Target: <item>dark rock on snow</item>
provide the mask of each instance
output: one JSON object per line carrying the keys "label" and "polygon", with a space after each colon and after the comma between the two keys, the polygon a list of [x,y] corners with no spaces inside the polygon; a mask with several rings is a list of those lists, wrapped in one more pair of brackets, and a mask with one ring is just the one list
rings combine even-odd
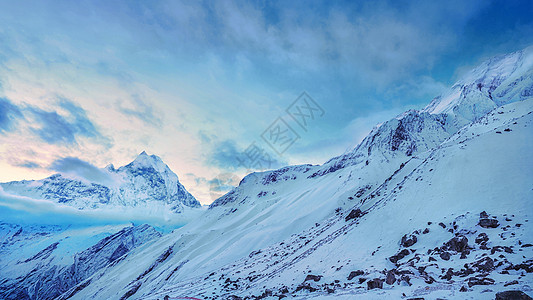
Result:
{"label": "dark rock on snow", "polygon": [[348,220],[359,218],[361,215],[362,217],[362,211],[359,209],[354,209],[345,217],[345,221],[350,221]]}
{"label": "dark rock on snow", "polygon": [[497,293],[495,299],[498,300],[532,300],[532,298],[523,292],[521,291],[516,290],[512,290],[510,291],[506,291]]}
{"label": "dark rock on snow", "polygon": [[480,219],[479,224],[481,227],[486,228],[496,228],[500,225],[499,224],[498,220],[494,219],[483,218],[485,219]]}
{"label": "dark rock on snow", "polygon": [[383,287],[383,280],[379,278],[375,278],[371,280],[370,279],[367,283],[367,286],[369,290],[377,288],[382,289]]}
{"label": "dark rock on snow", "polygon": [[354,277],[359,276],[364,274],[365,273],[361,270],[355,270],[357,271],[352,271],[349,275],[347,279],[350,280],[352,280]]}

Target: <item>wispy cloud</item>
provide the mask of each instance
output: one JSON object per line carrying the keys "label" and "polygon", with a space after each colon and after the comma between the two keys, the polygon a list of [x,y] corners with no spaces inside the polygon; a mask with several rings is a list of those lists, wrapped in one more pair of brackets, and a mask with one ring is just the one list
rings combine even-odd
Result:
{"label": "wispy cloud", "polygon": [[38,169],[42,168],[42,166],[36,162],[30,161],[21,161],[23,162],[16,163],[15,166],[16,166],[29,169]]}
{"label": "wispy cloud", "polygon": [[111,174],[87,162],[75,157],[67,157],[54,160],[48,169],[72,176],[79,179],[85,180],[91,182],[95,182],[108,185],[112,183],[114,179]]}
{"label": "wispy cloud", "polygon": [[141,95],[137,94],[133,94],[131,98],[131,105],[127,106],[122,102],[120,101],[117,102],[117,109],[122,113],[128,116],[136,118],[148,124],[158,127],[160,127],[162,123],[161,119],[154,110],[154,107],[144,99]]}
{"label": "wispy cloud", "polygon": [[[281,167],[287,164],[287,161],[281,157],[272,153],[268,150],[258,145],[254,142],[246,147],[239,147],[234,140],[225,140],[221,141],[218,141],[211,144],[211,149],[208,155],[207,162],[210,165],[218,167],[226,171],[248,170],[248,172],[253,171],[261,171],[269,169],[273,169]],[[261,164],[256,164],[257,161],[261,161]]]}
{"label": "wispy cloud", "polygon": [[240,149],[234,141],[230,140],[226,140],[215,144],[209,158],[208,159],[208,163],[215,166],[226,169],[231,170],[235,170],[239,168],[238,158],[242,156],[244,149]]}
{"label": "wispy cloud", "polygon": [[35,122],[39,127],[33,128],[33,132],[39,136],[44,141],[53,144],[60,143],[69,144],[76,144],[78,135],[91,138],[103,137],[92,122],[88,119],[85,111],[77,105],[65,99],[61,99],[59,102],[59,108],[63,109],[68,113],[65,115],[61,115],[56,111],[48,111],[32,106],[26,108],[35,118]]}
{"label": "wispy cloud", "polygon": [[13,130],[17,119],[21,118],[22,114],[18,107],[5,98],[0,98],[0,135],[4,132]]}
{"label": "wispy cloud", "polygon": [[36,199],[9,194],[5,192],[0,188],[0,215],[2,215],[2,221],[23,224],[56,225],[83,226],[88,226],[104,224],[142,223],[146,223],[158,226],[173,228],[179,227],[184,225],[201,212],[177,215],[162,211],[155,211],[151,214],[147,213],[145,209],[125,208],[110,208],[103,210],[99,209],[95,210],[79,210],[73,207],[56,203],[46,200]]}

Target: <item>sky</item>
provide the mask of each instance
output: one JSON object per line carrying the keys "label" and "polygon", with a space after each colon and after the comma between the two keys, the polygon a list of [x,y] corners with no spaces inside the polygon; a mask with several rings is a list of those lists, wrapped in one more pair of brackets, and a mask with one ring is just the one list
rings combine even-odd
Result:
{"label": "sky", "polygon": [[533,44],[533,1],[156,1],[0,1],[0,182],[27,179],[40,179],[58,172],[78,172],[82,178],[111,163],[117,167],[129,163],[143,151],[160,156],[179,177],[183,185],[203,204],[209,204],[249,172],[302,163],[320,164],[353,148],[378,123],[385,121],[406,110],[422,108],[471,68],[491,56],[519,50]]}

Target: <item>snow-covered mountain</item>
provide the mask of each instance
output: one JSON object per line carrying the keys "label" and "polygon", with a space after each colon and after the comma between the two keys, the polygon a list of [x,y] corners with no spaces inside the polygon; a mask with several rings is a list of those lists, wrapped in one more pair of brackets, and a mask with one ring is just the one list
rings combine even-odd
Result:
{"label": "snow-covered mountain", "polygon": [[87,209],[115,207],[140,207],[152,210],[158,207],[165,207],[174,212],[182,212],[185,207],[196,208],[202,205],[191,195],[179,181],[177,176],[158,156],[148,155],[143,151],[134,161],[117,169],[112,165],[100,170],[100,176],[106,180],[93,181],[82,178],[74,178],[66,174],[56,174],[41,180],[7,182],[0,184],[4,191],[12,194],[50,200],[72,206],[81,209]]}
{"label": "snow-covered mountain", "polygon": [[533,46],[524,50],[491,59],[462,78],[448,91],[420,111],[411,110],[377,126],[353,151],[334,158],[320,166],[309,165],[291,166],[272,171],[248,174],[235,189],[218,199],[199,217],[170,233],[132,249],[118,260],[99,269],[61,295],[58,299],[157,299],[187,297],[202,299],[492,299],[528,299],[533,293],[533,227],[530,220],[533,215],[533,116]]}
{"label": "snow-covered mountain", "polygon": [[[192,296],[202,299],[279,299],[283,298],[352,299],[428,297],[487,299],[504,290],[519,289],[530,294],[532,282],[533,229],[528,220],[533,213],[532,168],[533,129],[532,66],[532,47],[512,54],[491,59],[464,77],[447,92],[421,111],[409,111],[377,127],[350,153],[334,158],[321,166],[302,165],[247,175],[237,188],[215,201],[203,216],[139,251],[134,250],[117,265],[98,272],[91,284],[78,288],[72,298],[155,299]],[[120,280],[108,283],[121,273]]]}
{"label": "snow-covered mountain", "polygon": [[328,161],[320,170],[319,174],[330,172],[346,166],[355,164],[388,161],[394,156],[404,156],[404,158],[435,148],[466,125],[477,121],[491,111],[502,105],[527,99],[533,97],[533,45],[523,50],[506,55],[501,55],[490,59],[466,74],[447,91],[432,100],[430,104],[421,110],[409,110],[393,119],[378,125],[372,131],[353,151]]}
{"label": "snow-covered mountain", "polygon": [[116,263],[127,253],[133,249],[161,236],[154,228],[148,225],[136,226],[111,226],[93,227],[86,229],[66,229],[59,226],[23,226],[1,223],[0,229],[3,239],[0,249],[1,256],[0,281],[0,299],[53,299],[59,296],[75,285],[83,282],[98,270],[111,264]]}

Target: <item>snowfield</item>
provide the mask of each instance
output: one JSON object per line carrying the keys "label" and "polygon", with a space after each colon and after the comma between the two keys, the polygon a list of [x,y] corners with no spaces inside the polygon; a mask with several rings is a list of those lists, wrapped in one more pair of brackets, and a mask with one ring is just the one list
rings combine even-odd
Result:
{"label": "snowfield", "polygon": [[[6,238],[0,249],[7,259],[1,259],[0,297],[7,299],[157,299],[188,297],[208,299],[493,299],[503,291],[532,296],[533,272],[533,131],[533,46],[524,50],[491,59],[469,73],[446,92],[420,111],[409,111],[377,127],[351,152],[334,158],[322,165],[289,166],[278,170],[248,174],[235,189],[218,199],[186,225],[163,235],[149,225],[104,227],[92,232],[48,228],[42,239],[32,230],[3,223],[0,232]],[[86,236],[84,245],[70,251],[67,237]],[[134,193],[139,202],[168,201],[165,197],[152,200],[149,195]],[[39,245],[16,254],[14,250],[35,240]],[[128,180],[134,185],[128,190],[138,191],[147,181]],[[179,206],[195,207],[194,202],[187,196]],[[89,267],[79,268],[80,257]],[[167,169],[154,167],[162,175]],[[30,232],[22,239],[19,235],[24,232]],[[33,183],[23,190],[33,190]]]}

